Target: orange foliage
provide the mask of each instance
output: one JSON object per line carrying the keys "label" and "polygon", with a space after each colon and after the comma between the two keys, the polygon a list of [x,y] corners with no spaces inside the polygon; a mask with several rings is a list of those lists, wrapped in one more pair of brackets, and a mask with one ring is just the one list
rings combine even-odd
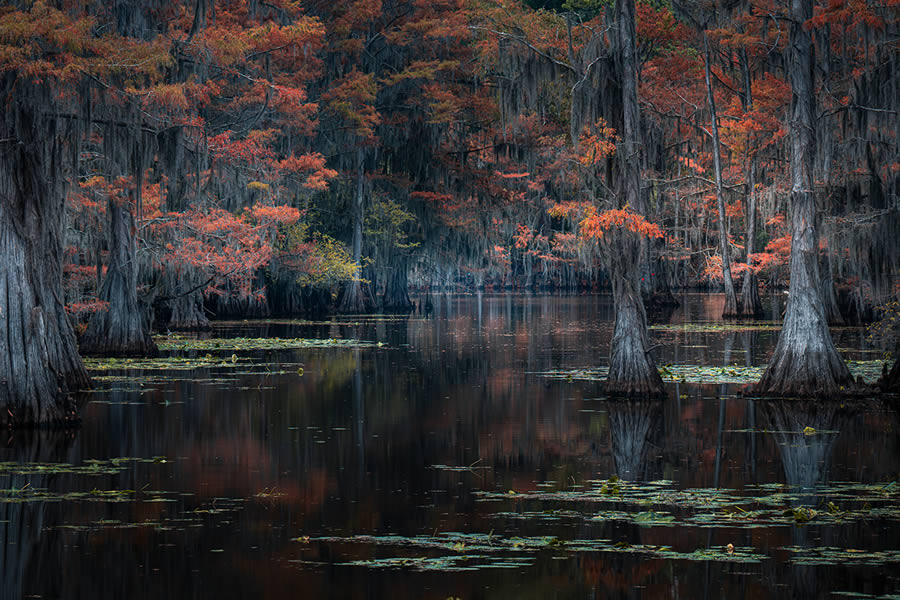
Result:
{"label": "orange foliage", "polygon": [[598,213],[594,207],[590,206],[587,210],[585,218],[580,222],[580,230],[586,238],[600,239],[610,232],[630,232],[653,238],[663,238],[664,234],[658,225],[647,221],[643,216],[636,213],[627,208],[606,210]]}

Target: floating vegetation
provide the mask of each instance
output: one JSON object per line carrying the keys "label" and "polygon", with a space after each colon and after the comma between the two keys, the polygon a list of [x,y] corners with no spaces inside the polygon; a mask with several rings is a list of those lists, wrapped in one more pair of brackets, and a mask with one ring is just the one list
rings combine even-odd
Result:
{"label": "floating vegetation", "polygon": [[493,468],[489,466],[479,466],[477,463],[469,466],[452,466],[439,464],[430,466],[429,468],[440,471],[457,472],[473,472],[476,470],[489,470]]}
{"label": "floating vegetation", "polygon": [[780,323],[763,322],[753,321],[736,321],[724,323],[720,322],[698,323],[664,324],[653,324],[647,328],[654,331],[668,331],[690,333],[727,333],[749,331],[780,331],[782,327]]}
{"label": "floating vegetation", "polygon": [[[736,365],[724,366],[678,365],[668,364],[657,368],[664,382],[703,384],[739,384],[744,385],[758,382],[765,370],[765,366],[740,366]],[[580,369],[547,371],[536,374],[553,379],[562,379],[570,382],[577,381],[604,381],[608,374],[608,367],[598,367]],[[868,361],[857,361],[850,360],[845,361],[854,378],[861,376],[866,383],[874,383],[880,378],[885,361],[880,360]]]}
{"label": "floating vegetation", "polygon": [[[176,356],[156,358],[84,358],[85,367],[90,371],[136,370],[190,370],[203,368],[218,367],[234,368],[247,366],[249,359],[244,358],[236,361],[213,356],[209,354],[204,356],[194,357]],[[119,378],[107,378],[106,380],[113,381]]]}
{"label": "floating vegetation", "polygon": [[85,460],[83,465],[75,465],[64,463],[28,463],[0,462],[0,475],[8,474],[15,475],[57,475],[62,474],[85,475],[114,475],[120,473],[126,469],[130,463],[140,462],[162,464],[170,461],[164,456],[158,456],[150,458],[121,457],[108,460]]}
{"label": "floating vegetation", "polygon": [[379,536],[363,535],[344,537],[328,537],[312,538],[309,542],[394,548],[395,552],[411,550],[450,553],[437,556],[396,556],[367,560],[357,560],[336,564],[348,566],[363,566],[371,568],[410,568],[418,570],[473,570],[487,568],[526,566],[531,563],[522,560],[522,555],[531,556],[541,552],[552,552],[558,554],[570,554],[602,552],[613,553],[630,553],[671,560],[682,560],[751,563],[760,562],[768,557],[757,553],[751,548],[718,547],[700,548],[690,552],[683,552],[664,546],[616,542],[606,539],[581,539],[567,540],[552,536],[526,537],[507,537],[494,534],[447,532],[430,536],[426,535],[411,537],[393,535]]}
{"label": "floating vegetation", "polygon": [[[231,352],[265,350],[279,350],[317,348],[374,348],[383,347],[384,343],[351,339],[331,338],[323,339],[270,337],[256,338],[218,338],[200,339],[177,335],[171,335],[154,338],[160,351],[226,351]],[[235,355],[225,358],[235,363],[240,358]]]}
{"label": "floating vegetation", "polygon": [[[900,486],[895,482],[874,485],[854,482],[838,482],[813,488],[792,487],[780,484],[749,486],[741,493],[735,490],[711,488],[674,489],[672,482],[665,480],[641,483],[616,480],[611,484],[612,479],[591,482],[592,488],[584,490],[541,490],[517,492],[474,492],[477,501],[513,501],[520,510],[495,512],[493,518],[543,520],[578,519],[586,522],[619,521],[646,527],[690,526],[705,528],[731,527],[740,529],[815,524],[839,524],[876,519],[900,522]],[[544,510],[534,510],[533,503],[551,505]],[[560,503],[573,505],[573,508],[559,508]],[[810,501],[818,503],[816,507],[803,506]]]}
{"label": "floating vegetation", "polygon": [[[89,371],[100,372],[131,370],[156,371],[186,371],[205,368],[225,368],[231,370],[233,375],[248,374],[254,375],[275,374],[285,374],[283,370],[274,372],[264,363],[260,363],[249,356],[239,356],[237,352],[250,352],[298,349],[347,348],[384,348],[384,343],[338,338],[319,339],[297,338],[220,338],[198,339],[174,335],[154,338],[160,351],[171,352],[171,356],[148,358],[84,358],[85,366]],[[134,380],[132,376],[110,375],[93,375],[94,379],[100,381],[114,381]],[[303,366],[299,365],[295,371],[298,375],[303,376]],[[283,366],[296,363],[278,363]],[[237,368],[245,369],[241,371],[232,371]],[[256,370],[246,370],[255,366]]]}
{"label": "floating vegetation", "polygon": [[106,502],[106,503],[127,502],[134,500],[135,490],[104,490],[96,489],[80,492],[75,491],[63,492],[54,492],[45,488],[29,487],[25,487],[18,489],[0,489],[0,504],[32,502],[73,501]]}
{"label": "floating vegetation", "polygon": [[881,566],[892,563],[900,563],[900,551],[894,550],[871,551],[859,549],[845,549],[834,547],[807,547],[787,546],[782,549],[792,553],[791,562],[802,565],[858,565]]}

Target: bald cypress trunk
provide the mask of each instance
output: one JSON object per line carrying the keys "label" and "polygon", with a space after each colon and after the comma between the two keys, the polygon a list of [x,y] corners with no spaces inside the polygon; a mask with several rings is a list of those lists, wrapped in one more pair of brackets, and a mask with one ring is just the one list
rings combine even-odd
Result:
{"label": "bald cypress trunk", "polygon": [[409,296],[408,289],[408,260],[406,257],[396,256],[391,262],[391,266],[386,279],[385,290],[383,298],[383,310],[387,312],[411,312],[415,307]]}
{"label": "bald cypress trunk", "polygon": [[362,149],[358,150],[357,181],[356,195],[353,203],[353,230],[352,237],[353,259],[359,270],[360,277],[346,283],[342,290],[337,310],[342,313],[367,313],[372,311],[376,305],[369,287],[361,278],[362,274],[362,255],[363,227],[365,215],[365,174],[364,153]]}
{"label": "bald cypress trunk", "polygon": [[[746,176],[746,196],[747,202],[746,221],[745,251],[747,268],[743,278],[740,301],[738,303],[739,316],[758,318],[764,314],[759,294],[759,286],[756,274],[751,265],[752,257],[755,251],[757,215],[757,203],[756,184],[758,163],[756,155],[747,157]],[[745,111],[751,111],[753,107],[752,87],[749,60],[746,49],[742,48],[739,52],[744,87],[742,99]]]}
{"label": "bald cypress trunk", "polygon": [[748,170],[747,196],[748,202],[746,218],[747,218],[746,241],[746,256],[747,268],[744,274],[740,301],[738,305],[740,316],[751,317],[759,317],[763,315],[763,310],[758,290],[759,286],[756,275],[751,266],[751,257],[755,250],[756,227],[757,213],[755,184],[756,164],[754,157]]}
{"label": "bald cypress trunk", "polygon": [[815,105],[811,32],[802,27],[812,16],[812,0],[792,0],[792,18],[790,36],[792,51],[789,69],[792,89],[791,148],[791,198],[792,202],[790,276],[789,297],[782,330],[775,351],[757,388],[763,394],[785,396],[835,396],[853,384],[849,370],[839,355],[831,337],[822,300],[818,261],[818,243],[813,173],[816,146],[815,133]]}
{"label": "bald cypress trunk", "polygon": [[711,86],[710,65],[710,52],[707,34],[704,30],[703,36],[705,63],[705,79],[711,126],[711,134],[713,146],[713,157],[716,191],[718,222],[718,229],[725,299],[725,303],[722,316],[726,318],[733,318],[738,316],[738,306],[731,269],[730,250],[728,235],[725,220],[725,209],[720,152],[720,143],[717,120],[717,114],[713,91]]}
{"label": "bald cypress trunk", "polygon": [[193,331],[210,329],[210,322],[203,310],[202,299],[199,293],[194,293],[176,298],[167,303],[171,311],[165,327],[171,330],[188,330]]}
{"label": "bald cypress trunk", "polygon": [[28,90],[22,85],[10,96],[15,77],[7,74],[2,85],[4,114],[0,124],[0,227],[0,428],[43,424],[71,424],[77,422],[77,406],[69,394],[90,387],[90,380],[78,352],[74,333],[64,308],[62,277],[64,214],[64,196],[57,184],[62,169],[59,131],[54,120],[39,117],[39,110],[29,105]]}
{"label": "bald cypress trunk", "polygon": [[[612,235],[618,243],[610,244],[608,262],[612,283],[615,312],[615,325],[610,351],[610,367],[605,389],[610,394],[649,396],[665,394],[662,380],[649,354],[646,314],[642,300],[639,277],[642,269],[640,236],[636,232],[620,231]],[[618,27],[619,55],[622,73],[623,119],[623,138],[617,150],[621,167],[621,184],[620,205],[630,207],[643,216],[647,212],[640,191],[640,165],[638,153],[639,115],[636,74],[635,23],[635,0],[617,0],[616,5]]]}
{"label": "bald cypress trunk", "polygon": [[146,314],[148,307],[139,306],[137,291],[137,272],[135,238],[135,223],[129,205],[110,197],[107,208],[109,223],[109,263],[100,294],[100,300],[108,303],[107,309],[93,314],[80,345],[82,353],[104,356],[148,356],[157,354],[157,348],[150,335]]}

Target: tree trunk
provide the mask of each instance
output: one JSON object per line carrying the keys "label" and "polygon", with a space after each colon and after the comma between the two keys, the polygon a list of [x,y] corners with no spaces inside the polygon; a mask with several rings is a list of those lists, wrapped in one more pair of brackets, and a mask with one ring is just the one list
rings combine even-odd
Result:
{"label": "tree trunk", "polygon": [[[646,314],[641,297],[639,277],[641,270],[641,236],[635,232],[621,231],[612,236],[618,243],[611,244],[607,252],[612,282],[614,304],[616,316],[610,351],[610,367],[605,389],[609,394],[647,396],[664,395],[664,387],[660,376],[649,354]],[[616,0],[620,62],[622,70],[623,120],[623,137],[617,151],[622,169],[622,182],[619,203],[623,206],[629,206],[641,215],[647,214],[640,191],[640,165],[638,157],[639,113],[636,76],[635,17],[635,0]]]}
{"label": "tree trunk", "polygon": [[792,49],[790,71],[792,89],[791,154],[792,205],[790,275],[789,297],[782,330],[775,351],[756,390],[762,394],[784,396],[836,396],[853,384],[849,370],[839,355],[831,337],[820,292],[813,171],[815,152],[815,108],[811,33],[802,26],[812,17],[812,0],[792,0],[792,18],[790,38]]}
{"label": "tree trunk", "polygon": [[383,300],[383,310],[386,312],[394,312],[407,313],[415,309],[415,305],[411,300],[408,293],[408,259],[405,257],[397,257],[391,262],[393,263],[386,281],[386,285]]}
{"label": "tree trunk", "polygon": [[[756,275],[751,266],[752,255],[755,251],[757,211],[756,200],[757,158],[755,154],[751,157],[747,156],[746,187],[747,208],[746,213],[746,237],[745,241],[747,270],[744,275],[740,300],[738,304],[740,316],[755,318],[761,317],[764,313],[759,295],[759,287]],[[743,102],[745,111],[751,111],[753,107],[752,82],[750,72],[749,60],[745,47],[739,53],[744,84]]]}
{"label": "tree trunk", "polygon": [[77,406],[69,394],[90,387],[90,380],[78,352],[74,332],[64,308],[62,285],[64,214],[64,195],[49,182],[60,174],[60,153],[55,122],[38,121],[35,111],[10,98],[8,90],[13,86],[5,85],[5,113],[0,121],[0,136],[4,141],[0,159],[0,333],[0,428],[43,424],[65,425],[77,423]]}
{"label": "tree trunk", "polygon": [[128,206],[111,197],[107,207],[109,218],[109,262],[99,299],[108,303],[107,309],[93,314],[80,345],[82,353],[101,356],[151,356],[157,354],[157,348],[150,335],[148,323],[137,296],[137,269],[134,233],[135,229],[134,218]]}
{"label": "tree trunk", "polygon": [[756,224],[757,212],[755,187],[756,159],[752,158],[748,174],[748,197],[746,241],[746,257],[747,269],[744,275],[741,294],[741,299],[739,303],[739,315],[747,317],[758,318],[764,314],[758,290],[759,286],[756,275],[751,266],[751,257],[755,250]]}
{"label": "tree trunk", "polygon": [[635,268],[640,255],[639,241],[628,239],[617,245],[622,252],[610,252],[610,273],[612,281],[615,316],[615,321],[610,353],[610,365],[605,390],[609,394],[632,396],[656,396],[664,394],[664,386],[660,375],[649,353],[647,320]]}
{"label": "tree trunk", "polygon": [[712,142],[718,216],[718,227],[725,299],[725,304],[722,316],[726,318],[733,318],[738,316],[738,310],[737,301],[731,269],[730,250],[728,235],[725,220],[725,210],[720,153],[720,144],[717,121],[717,114],[713,91],[711,86],[710,65],[710,54],[708,38],[705,30],[703,36],[705,60],[705,77],[707,96],[710,113]]}
{"label": "tree trunk", "polygon": [[171,311],[166,325],[169,330],[186,330],[190,331],[205,330],[210,328],[210,322],[203,310],[202,301],[199,293],[192,293],[169,301],[168,305]]}
{"label": "tree trunk", "polygon": [[363,150],[358,150],[357,190],[353,213],[353,258],[359,273],[359,277],[347,283],[343,288],[338,306],[338,312],[357,314],[371,312],[375,306],[375,302],[369,287],[361,280],[362,274],[362,254],[363,228],[365,213],[364,159]]}
{"label": "tree trunk", "polygon": [[[828,239],[828,245],[822,253],[822,297],[826,315],[829,325],[844,325],[844,320],[839,307],[835,291],[831,258],[833,239]],[[830,212],[834,205],[830,200],[831,192],[831,180],[833,149],[834,145],[832,139],[832,124],[830,119],[824,119],[821,124],[822,146],[821,168],[818,179],[822,181],[825,195],[824,210]],[[817,32],[820,37],[818,47],[822,49],[822,59],[821,64],[823,75],[823,81],[822,90],[830,90],[830,27],[826,25]]]}

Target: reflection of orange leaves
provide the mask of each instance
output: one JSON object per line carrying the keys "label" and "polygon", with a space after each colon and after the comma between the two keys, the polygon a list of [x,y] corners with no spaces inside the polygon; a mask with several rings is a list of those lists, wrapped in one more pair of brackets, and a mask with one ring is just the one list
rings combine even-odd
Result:
{"label": "reflection of orange leaves", "polygon": [[659,226],[648,221],[642,216],[628,209],[614,209],[597,213],[595,207],[588,207],[587,216],[580,222],[580,228],[583,235],[589,238],[600,239],[607,233],[613,231],[628,231],[649,237],[658,238],[663,237],[663,233]]}

